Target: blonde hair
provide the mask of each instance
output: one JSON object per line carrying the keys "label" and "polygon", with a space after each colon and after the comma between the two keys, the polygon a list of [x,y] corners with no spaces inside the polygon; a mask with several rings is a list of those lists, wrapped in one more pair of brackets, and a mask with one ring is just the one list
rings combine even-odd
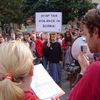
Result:
{"label": "blonde hair", "polygon": [[[32,68],[33,62],[33,57],[31,52],[27,46],[26,48],[26,45],[20,41],[11,41],[3,43],[0,46],[0,100],[24,100],[24,91],[20,88],[20,84],[22,81],[22,79],[28,76],[31,68]],[[4,79],[3,76],[7,74],[11,74],[13,76],[11,80],[7,78]]]}

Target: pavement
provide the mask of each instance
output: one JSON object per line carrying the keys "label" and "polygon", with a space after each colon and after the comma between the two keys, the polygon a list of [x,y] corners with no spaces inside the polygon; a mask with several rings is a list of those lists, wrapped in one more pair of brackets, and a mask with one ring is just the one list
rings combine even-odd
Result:
{"label": "pavement", "polygon": [[62,68],[62,80],[61,87],[65,92],[65,96],[64,94],[61,98],[60,96],[60,100],[68,100],[65,98],[67,98],[70,92],[69,81],[67,79],[67,73],[64,68],[63,70]]}

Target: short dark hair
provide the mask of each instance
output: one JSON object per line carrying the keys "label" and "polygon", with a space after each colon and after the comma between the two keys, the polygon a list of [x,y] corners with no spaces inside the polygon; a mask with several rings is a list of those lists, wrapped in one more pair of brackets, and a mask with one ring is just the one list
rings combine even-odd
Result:
{"label": "short dark hair", "polygon": [[51,42],[51,37],[52,35],[56,35],[58,33],[52,32],[50,34],[50,40]]}
{"label": "short dark hair", "polygon": [[100,9],[90,9],[92,10],[88,10],[88,11],[85,15],[82,20],[82,23],[86,25],[86,26],[89,30],[90,35],[92,36],[94,27],[97,27],[99,30],[98,35],[99,33],[99,37],[100,35]]}

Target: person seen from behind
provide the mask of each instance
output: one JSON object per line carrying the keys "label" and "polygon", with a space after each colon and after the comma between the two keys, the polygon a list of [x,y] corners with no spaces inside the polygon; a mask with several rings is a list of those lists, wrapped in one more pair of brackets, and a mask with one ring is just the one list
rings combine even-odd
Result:
{"label": "person seen from behind", "polygon": [[22,43],[21,41],[17,41],[13,40],[14,41],[5,42],[1,44],[0,45],[0,100],[38,100],[38,98],[33,91],[30,86],[32,78],[34,66],[33,65],[33,57],[31,52],[27,46],[26,47],[25,43]]}

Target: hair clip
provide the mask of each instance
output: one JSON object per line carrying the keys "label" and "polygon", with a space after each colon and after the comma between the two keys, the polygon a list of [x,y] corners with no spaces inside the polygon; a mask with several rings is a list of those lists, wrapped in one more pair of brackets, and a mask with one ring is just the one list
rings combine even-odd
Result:
{"label": "hair clip", "polygon": [[3,75],[4,80],[5,79],[9,79],[12,80],[13,76],[12,74],[7,74]]}

